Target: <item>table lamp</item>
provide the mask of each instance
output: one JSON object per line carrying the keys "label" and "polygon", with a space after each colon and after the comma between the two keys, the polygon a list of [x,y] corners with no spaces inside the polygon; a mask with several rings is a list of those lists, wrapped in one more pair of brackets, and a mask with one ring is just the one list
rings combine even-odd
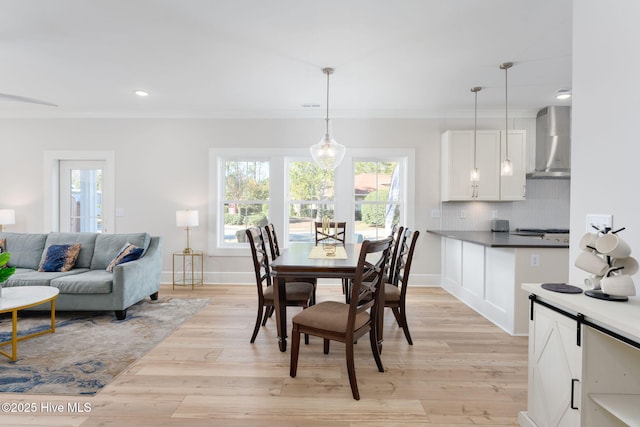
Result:
{"label": "table lamp", "polygon": [[195,227],[199,225],[199,219],[197,210],[176,210],[176,226],[181,227],[185,227],[186,233],[186,247],[183,251],[183,253],[188,254],[194,253],[190,246],[190,227]]}
{"label": "table lamp", "polygon": [[4,226],[6,225],[10,225],[15,224],[15,211],[12,209],[0,209],[0,232],[4,232]]}

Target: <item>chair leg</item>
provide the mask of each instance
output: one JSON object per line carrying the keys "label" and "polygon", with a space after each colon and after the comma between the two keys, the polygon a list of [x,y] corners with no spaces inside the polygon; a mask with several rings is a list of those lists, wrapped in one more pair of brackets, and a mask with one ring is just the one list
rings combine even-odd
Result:
{"label": "chair leg", "polygon": [[378,368],[379,372],[384,372],[384,368],[381,359],[380,352],[380,348],[377,341],[377,335],[373,327],[370,331],[370,340],[372,351],[376,364]]}
{"label": "chair leg", "polygon": [[292,330],[291,352],[290,369],[290,377],[296,377],[299,352],[300,340],[300,332],[296,329],[295,324]]}
{"label": "chair leg", "polygon": [[323,351],[324,349],[324,354],[329,354],[330,342],[330,340],[328,339],[324,339],[324,343],[323,344],[324,346]]}
{"label": "chair leg", "polygon": [[264,309],[264,314],[262,322],[262,326],[265,326],[268,319],[273,312],[273,306],[265,306]]}
{"label": "chair leg", "polygon": [[402,327],[402,318],[399,310],[398,307],[392,307],[392,313],[393,313],[397,323],[399,327]]}
{"label": "chair leg", "polygon": [[[260,328],[261,323],[264,325],[262,322],[263,313],[263,309],[262,305],[259,305],[258,310],[257,317],[253,333],[251,338],[250,343],[254,343]],[[266,323],[266,317],[264,320],[265,320]],[[265,307],[265,311],[266,313],[266,309]]]}
{"label": "chair leg", "polygon": [[406,311],[404,306],[402,306],[400,310],[400,312],[402,320],[402,326],[404,334],[407,340],[409,345],[413,345],[412,339],[409,331],[408,324],[406,316]]}
{"label": "chair leg", "polygon": [[353,397],[356,400],[360,400],[359,392],[358,390],[355,370],[354,359],[354,346],[353,342],[346,342],[346,360],[349,379]]}

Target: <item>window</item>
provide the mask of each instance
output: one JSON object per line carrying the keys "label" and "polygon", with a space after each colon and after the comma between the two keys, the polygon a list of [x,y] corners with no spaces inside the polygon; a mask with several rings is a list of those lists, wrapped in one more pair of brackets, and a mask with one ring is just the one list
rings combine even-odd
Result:
{"label": "window", "polygon": [[390,232],[392,224],[400,223],[413,226],[413,185],[414,149],[348,149],[344,160],[335,171],[319,170],[310,159],[308,149],[256,148],[211,148],[210,153],[210,211],[209,254],[223,256],[248,256],[247,244],[243,242],[245,228],[256,225],[275,224],[281,247],[287,247],[291,242],[314,241],[313,222],[326,215],[340,221],[347,221],[347,243],[386,237]]}
{"label": "window", "polygon": [[367,239],[378,239],[389,235],[394,224],[398,224],[401,214],[401,200],[400,196],[403,184],[400,179],[400,162],[368,161],[355,161],[354,166],[354,179],[353,194],[355,210],[354,215],[354,221],[356,237],[356,241]]}
{"label": "window", "polygon": [[305,161],[289,161],[288,166],[288,183],[289,187],[288,214],[288,238],[289,242],[302,241],[315,241],[314,221],[320,221],[325,214],[333,219],[335,198],[334,191],[334,170],[329,171],[318,168],[313,161],[307,160]]}
{"label": "window", "polygon": [[269,195],[270,191],[269,168],[269,162],[260,160],[225,160],[224,165],[224,197],[222,205],[222,216],[224,220],[223,246],[246,242],[245,229],[252,226],[266,226],[269,222]]}

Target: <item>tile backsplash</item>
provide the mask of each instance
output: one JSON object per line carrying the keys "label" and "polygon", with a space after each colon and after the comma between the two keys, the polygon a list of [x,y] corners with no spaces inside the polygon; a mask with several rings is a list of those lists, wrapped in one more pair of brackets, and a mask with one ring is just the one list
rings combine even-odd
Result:
{"label": "tile backsplash", "polygon": [[441,202],[441,219],[440,224],[442,230],[489,230],[491,219],[495,218],[510,220],[510,230],[518,228],[569,228],[570,186],[570,179],[527,179],[527,193],[526,200],[513,202],[482,202],[478,201],[462,202]]}

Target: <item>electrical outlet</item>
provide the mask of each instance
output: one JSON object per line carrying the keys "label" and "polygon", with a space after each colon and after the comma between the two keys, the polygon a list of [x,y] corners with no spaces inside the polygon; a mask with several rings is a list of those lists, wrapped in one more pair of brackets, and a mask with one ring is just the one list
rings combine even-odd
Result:
{"label": "electrical outlet", "polygon": [[597,231],[596,228],[603,231],[607,227],[612,229],[612,215],[608,214],[586,214],[586,231],[593,233]]}
{"label": "electrical outlet", "polygon": [[498,210],[493,210],[492,213],[492,219],[494,219],[498,218]]}
{"label": "electrical outlet", "polygon": [[440,218],[441,216],[440,210],[436,209],[432,209],[434,210],[431,210],[431,218]]}
{"label": "electrical outlet", "polygon": [[460,212],[460,219],[466,219],[466,211],[462,210]]}
{"label": "electrical outlet", "polygon": [[540,258],[539,254],[532,254],[531,257],[531,267],[539,267],[540,263]]}

